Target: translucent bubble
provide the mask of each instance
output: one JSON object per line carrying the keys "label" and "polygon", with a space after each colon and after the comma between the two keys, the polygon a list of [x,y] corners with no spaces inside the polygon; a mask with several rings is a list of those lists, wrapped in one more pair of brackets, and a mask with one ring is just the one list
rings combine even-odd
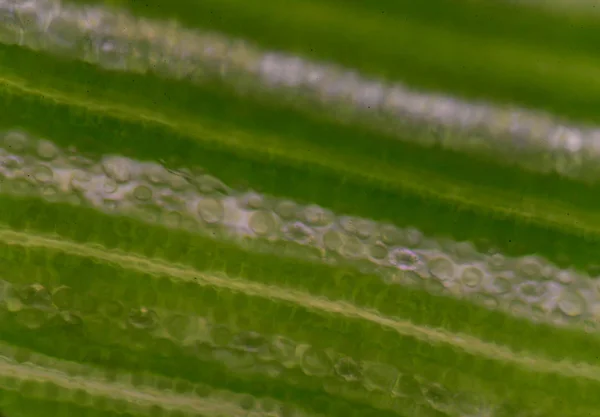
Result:
{"label": "translucent bubble", "polygon": [[455,271],[454,263],[447,257],[440,256],[430,259],[428,263],[428,267],[431,273],[437,278],[444,281],[454,279]]}
{"label": "translucent bubble", "polygon": [[43,183],[46,183],[51,182],[54,178],[54,174],[51,168],[48,167],[44,165],[39,165],[33,168],[33,175],[36,181]]}
{"label": "translucent bubble", "polygon": [[187,335],[189,322],[188,318],[180,314],[176,314],[167,318],[165,321],[165,328],[170,335],[177,340],[181,341],[184,340]]}
{"label": "translucent bubble", "polygon": [[309,225],[316,226],[324,226],[332,222],[333,218],[332,214],[324,209],[316,205],[310,205],[303,210],[303,216],[306,221]]}
{"label": "translucent bubble", "polygon": [[222,325],[214,325],[210,331],[210,336],[213,343],[218,346],[226,346],[232,342],[233,336],[230,330],[226,327]]}
{"label": "translucent bubble", "polygon": [[422,243],[423,239],[423,236],[421,232],[416,229],[412,228],[409,228],[405,230],[404,234],[404,238],[408,246],[413,248],[418,246]]}
{"label": "translucent bubble", "polygon": [[372,259],[379,261],[385,260],[388,256],[388,248],[384,245],[380,243],[375,243],[377,244],[372,244],[368,246],[368,251]]}
{"label": "translucent bubble", "polygon": [[214,193],[227,194],[227,186],[223,182],[216,178],[212,176],[208,175],[202,175],[197,178],[196,182],[199,190],[203,193],[208,194]]}
{"label": "translucent bubble", "polygon": [[518,286],[518,290],[519,294],[523,300],[530,302],[536,301],[543,297],[546,293],[547,289],[546,285],[542,282],[534,281],[525,282]]}
{"label": "translucent bubble", "polygon": [[467,287],[474,288],[478,287],[481,283],[484,276],[484,272],[480,268],[473,266],[468,266],[463,269],[461,277],[461,282]]}
{"label": "translucent bubble", "polygon": [[277,229],[277,223],[275,218],[273,214],[267,211],[260,210],[255,212],[250,216],[249,223],[250,228],[257,234],[261,236],[265,236],[273,234]]}
{"label": "translucent bubble", "polygon": [[183,190],[190,185],[190,184],[187,178],[183,175],[179,173],[170,172],[168,176],[167,177],[167,182],[172,189],[174,190],[181,191]]}
{"label": "translucent bubble", "polygon": [[243,352],[235,351],[227,349],[218,349],[213,352],[214,359],[223,363],[231,369],[236,370],[246,370],[255,366],[256,360],[252,354],[247,352]]}
{"label": "translucent bubble", "polygon": [[449,406],[453,404],[453,400],[452,395],[447,389],[438,384],[423,384],[421,391],[423,396],[430,406],[437,410],[442,411],[447,411]]}
{"label": "translucent bubble", "polygon": [[198,212],[201,217],[206,223],[213,224],[223,220],[224,216],[224,208],[222,202],[219,200],[211,198],[204,198],[198,202],[197,208]]}
{"label": "translucent bubble", "polygon": [[276,360],[283,364],[285,366],[291,366],[295,364],[296,360],[296,343],[291,340],[281,336],[275,336],[271,342],[271,350]]}
{"label": "translucent bubble", "polygon": [[125,309],[123,305],[120,301],[115,300],[111,300],[101,305],[101,312],[105,315],[110,318],[118,318],[123,316]]}
{"label": "translucent bubble", "polygon": [[162,219],[165,225],[172,228],[179,228],[183,221],[181,213],[180,213],[176,211],[171,211],[163,214]]}
{"label": "translucent bubble", "polygon": [[494,277],[492,281],[491,286],[492,291],[498,294],[502,294],[506,293],[510,291],[512,286],[512,280],[508,277],[501,275],[497,275],[499,276]]}
{"label": "translucent bubble", "polygon": [[314,238],[314,232],[310,228],[303,224],[299,222],[295,222],[295,223],[288,225],[284,228],[284,232],[287,238],[302,244],[308,244],[312,242]]}
{"label": "translucent bubble", "polygon": [[344,242],[343,235],[340,233],[332,229],[331,229],[324,233],[323,238],[323,243],[326,249],[333,251],[338,251],[342,246]]}
{"label": "translucent bubble", "polygon": [[23,30],[20,22],[16,14],[12,8],[4,6],[0,7],[0,42],[8,44],[18,44],[21,42],[23,34]]}
{"label": "translucent bubble", "polygon": [[17,292],[22,302],[26,305],[32,307],[46,309],[50,308],[51,304],[51,296],[47,288],[40,284],[33,284],[22,288]]}
{"label": "translucent bubble", "polygon": [[477,250],[473,244],[469,242],[457,242],[452,249],[452,252],[458,257],[465,260],[475,258],[478,254]]}
{"label": "translucent bubble", "polygon": [[565,291],[558,302],[558,306],[561,312],[570,317],[576,317],[582,315],[585,310],[585,301],[582,296],[575,292],[569,291]]}
{"label": "translucent bubble", "polygon": [[408,249],[402,248],[395,248],[390,252],[389,256],[389,260],[391,264],[402,270],[414,270],[418,269],[421,263],[420,257],[414,252]]}
{"label": "translucent bubble", "polygon": [[85,190],[89,187],[92,180],[92,175],[86,171],[78,170],[72,173],[70,183],[72,187],[78,190]]}
{"label": "translucent bubble", "polygon": [[6,308],[9,312],[15,312],[20,311],[23,307],[23,303],[21,299],[16,292],[13,287],[9,287],[5,289],[4,297],[4,301]]}
{"label": "translucent bubble", "polygon": [[310,375],[323,376],[331,374],[333,367],[331,360],[327,354],[323,351],[309,347],[304,353],[302,357],[302,367],[305,372]]}
{"label": "translucent bubble", "polygon": [[4,146],[7,150],[11,152],[20,153],[24,151],[27,147],[29,142],[29,138],[24,133],[16,131],[12,131],[4,134]]}
{"label": "translucent bubble", "polygon": [[558,282],[568,285],[574,282],[576,275],[573,271],[565,270],[561,270],[556,274],[556,278]]}
{"label": "translucent bubble", "polygon": [[359,380],[362,376],[362,370],[360,365],[355,361],[351,358],[347,357],[343,357],[337,361],[334,368],[337,375],[344,379],[348,381],[355,381]]}
{"label": "translucent bubble", "polygon": [[361,239],[365,240],[371,237],[375,232],[375,224],[370,221],[362,219],[357,219],[354,224],[354,233]]}
{"label": "translucent bubble", "polygon": [[98,63],[102,66],[109,69],[126,69],[126,57],[129,56],[129,50],[130,48],[129,43],[124,40],[112,37],[105,37],[95,40],[94,41]]}
{"label": "translucent bubble", "polygon": [[38,142],[37,152],[38,156],[42,159],[47,160],[53,160],[58,156],[59,152],[58,148],[51,142],[46,140],[42,140]]}
{"label": "translucent bubble", "polygon": [[498,300],[492,296],[486,294],[476,293],[473,298],[474,302],[490,309],[494,309],[498,307]]}
{"label": "translucent bubble", "polygon": [[542,272],[542,265],[538,259],[533,257],[527,257],[523,259],[518,263],[518,268],[519,272],[525,276],[525,277],[538,279],[542,277],[543,273]]}
{"label": "translucent bubble", "polygon": [[111,194],[117,191],[118,189],[118,184],[114,179],[110,178],[106,178],[103,182],[102,187],[103,192],[108,193],[106,194]]}
{"label": "translucent bubble", "polygon": [[398,369],[390,365],[374,362],[368,362],[363,365],[364,383],[365,387],[369,390],[379,390],[387,393],[391,391],[399,375]]}
{"label": "translucent bubble", "polygon": [[249,193],[249,194],[245,196],[243,203],[244,206],[250,209],[252,209],[257,210],[262,208],[265,207],[265,203],[264,198],[260,195],[256,193]]}
{"label": "translucent bubble", "polygon": [[488,263],[490,268],[497,271],[503,269],[506,265],[506,260],[504,256],[498,253],[495,253],[488,258]]}
{"label": "translucent bubble", "polygon": [[278,203],[275,207],[275,211],[282,219],[289,220],[295,218],[299,209],[297,204],[291,201],[283,201]]}
{"label": "translucent bubble", "polygon": [[396,227],[392,225],[382,225],[379,231],[382,241],[386,244],[397,244],[403,239],[403,234],[401,230]]}
{"label": "translucent bubble", "polygon": [[519,300],[512,300],[509,304],[508,308],[513,314],[521,316],[530,316],[531,310],[531,306],[527,303],[523,301]]}
{"label": "translucent bubble", "polygon": [[149,187],[141,185],[138,185],[133,191],[133,196],[138,200],[143,201],[147,201],[151,199],[152,197],[152,191]]}
{"label": "translucent bubble", "polygon": [[120,157],[106,157],[102,162],[102,167],[107,176],[112,179],[118,183],[124,183],[129,181],[131,177],[130,166],[131,168],[131,163],[128,159]]}
{"label": "translucent bubble", "polygon": [[234,337],[234,344],[237,346],[242,348],[247,351],[252,352],[258,352],[265,349],[268,345],[268,342],[266,338],[260,334],[255,332],[241,332]]}
{"label": "translucent bubble", "polygon": [[280,407],[279,403],[274,400],[270,398],[263,398],[261,402],[261,409],[268,413],[276,413],[276,412]]}
{"label": "translucent bubble", "polygon": [[60,320],[61,318],[63,324],[71,326],[79,325],[83,323],[83,321],[80,316],[72,312],[68,311],[64,311],[60,312]]}
{"label": "translucent bubble", "polygon": [[245,410],[250,410],[256,407],[256,401],[254,397],[248,394],[242,394],[239,400],[240,407]]}
{"label": "translucent bubble", "polygon": [[357,258],[361,257],[364,253],[365,249],[365,245],[363,243],[358,237],[354,236],[350,236],[344,243],[341,249],[341,254],[347,257],[352,258]]}
{"label": "translucent bubble", "polygon": [[155,312],[152,310],[143,307],[141,308],[132,310],[129,315],[129,323],[134,327],[142,329],[150,329],[154,328],[157,324],[158,318]]}
{"label": "translucent bubble", "polygon": [[32,330],[39,329],[45,322],[48,316],[44,312],[38,309],[34,308],[26,308],[18,311],[16,314],[17,321],[22,325]]}
{"label": "translucent bubble", "polygon": [[69,309],[73,307],[74,294],[71,288],[67,286],[60,286],[53,291],[52,296],[52,300],[54,304],[60,309]]}

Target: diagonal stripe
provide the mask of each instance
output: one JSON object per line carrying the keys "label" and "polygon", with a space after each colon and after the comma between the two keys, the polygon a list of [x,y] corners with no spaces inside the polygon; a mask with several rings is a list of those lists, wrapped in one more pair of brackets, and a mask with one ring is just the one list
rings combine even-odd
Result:
{"label": "diagonal stripe", "polygon": [[97,245],[90,245],[4,229],[0,233],[0,242],[6,244],[57,250],[72,255],[90,258],[109,263],[128,269],[151,275],[166,275],[183,281],[195,283],[199,285],[221,288],[242,293],[249,296],[279,300],[303,307],[307,309],[339,315],[351,319],[365,320],[393,330],[399,334],[430,343],[451,345],[473,355],[515,364],[540,373],[552,373],[567,377],[582,378],[600,382],[600,367],[585,363],[573,363],[567,360],[558,362],[526,352],[516,352],[504,346],[493,344],[466,334],[454,333],[445,330],[416,325],[409,321],[383,316],[372,310],[360,308],[347,302],[329,300],[317,297],[304,292],[282,287],[270,286],[255,282],[204,273],[194,269],[114,250],[107,250]]}

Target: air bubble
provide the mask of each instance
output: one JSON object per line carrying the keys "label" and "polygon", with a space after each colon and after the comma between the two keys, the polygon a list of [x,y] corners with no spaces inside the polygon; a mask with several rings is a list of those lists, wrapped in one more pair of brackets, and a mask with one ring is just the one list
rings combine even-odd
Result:
{"label": "air bubble", "polygon": [[165,328],[170,335],[177,340],[183,341],[187,335],[188,325],[189,321],[187,317],[179,314],[169,317],[165,322]]}
{"label": "air bubble", "polygon": [[529,302],[537,301],[546,294],[547,286],[540,282],[536,281],[529,281],[521,284],[518,288],[519,293],[522,299]]}
{"label": "air bubble", "polygon": [[223,220],[224,216],[224,208],[222,202],[219,200],[211,198],[204,198],[198,202],[197,208],[200,216],[206,223],[213,224]]}
{"label": "air bubble", "polygon": [[482,270],[474,266],[469,266],[463,269],[461,277],[461,281],[466,287],[475,288],[479,286],[483,280],[484,274]]}
{"label": "air bubble", "polygon": [[375,231],[375,225],[371,222],[363,219],[359,219],[354,222],[354,232],[360,239],[365,240],[369,239],[373,235]]}
{"label": "air bubble", "polygon": [[238,370],[246,370],[253,367],[255,365],[256,361],[253,355],[247,352],[243,352],[235,351],[224,349],[218,349],[213,352],[213,357],[217,360],[222,362],[231,369]]}
{"label": "air bubble", "polygon": [[566,315],[570,317],[576,317],[582,315],[585,310],[585,301],[582,296],[575,292],[565,291],[558,302],[558,306],[560,310]]}
{"label": "air bubble", "polygon": [[126,65],[125,57],[129,55],[129,44],[123,40],[115,38],[104,38],[96,41],[96,51],[98,55],[98,61],[101,66],[110,69],[125,69]]}
{"label": "air bubble", "polygon": [[538,259],[532,257],[528,257],[521,260],[518,264],[518,269],[525,277],[530,278],[538,279],[542,277],[542,266]]}
{"label": "air bubble", "polygon": [[351,237],[347,239],[341,249],[341,253],[345,256],[351,258],[357,258],[361,257],[364,253],[364,249],[365,249],[364,245],[359,238],[355,236],[351,236]]}
{"label": "air bubble", "polygon": [[323,244],[327,250],[334,251],[338,251],[342,246],[344,242],[343,235],[340,233],[332,229],[331,229],[324,233],[323,238]]}
{"label": "air bubble", "polygon": [[27,309],[22,309],[17,312],[17,321],[22,325],[32,330],[39,329],[45,322],[47,317],[45,313],[39,309],[33,308],[25,308]]}
{"label": "air bubble", "polygon": [[512,300],[509,305],[509,309],[513,314],[526,317],[530,316],[531,309],[529,304],[526,303],[520,300]]}
{"label": "air bubble", "polygon": [[339,376],[347,381],[355,381],[359,380],[362,376],[362,370],[359,364],[351,358],[345,357],[338,360],[335,365],[335,370],[338,375]]}
{"label": "air bubble", "polygon": [[387,364],[369,362],[363,365],[364,383],[365,387],[369,390],[379,390],[386,393],[391,391],[399,375],[398,370],[394,367]]}
{"label": "air bubble", "polygon": [[498,301],[497,299],[490,295],[477,293],[478,294],[475,294],[473,299],[475,303],[479,304],[487,308],[492,309],[496,309],[498,306]]}
{"label": "air bubble", "polygon": [[151,184],[158,185],[163,185],[167,183],[169,178],[171,175],[164,166],[156,164],[150,164],[144,167],[144,175]]}
{"label": "air bubble", "polygon": [[27,148],[28,142],[28,137],[23,133],[14,131],[12,132],[8,132],[4,137],[4,147],[11,152],[19,153],[23,152]]}
{"label": "air bubble", "polygon": [[242,348],[247,351],[252,352],[258,352],[262,350],[267,347],[268,343],[266,338],[260,334],[255,332],[243,332],[236,335],[234,339],[234,344]]}
{"label": "air bubble", "polygon": [[110,318],[119,318],[123,316],[125,308],[121,302],[116,300],[112,300],[107,302],[101,306],[101,310],[103,314]]}
{"label": "air bubble", "polygon": [[107,176],[112,179],[118,183],[124,183],[129,181],[131,176],[130,168],[131,164],[130,161],[125,158],[119,157],[107,157],[102,162],[102,167]]}
{"label": "air bubble", "polygon": [[452,404],[453,402],[452,396],[448,390],[438,384],[428,384],[422,387],[422,393],[426,400],[429,404],[433,408],[440,411],[447,411],[448,406]]}
{"label": "air bubble", "polygon": [[102,188],[104,192],[108,194],[112,194],[116,192],[118,189],[118,184],[114,179],[110,178],[106,178],[103,182],[103,186]]}
{"label": "air bubble", "polygon": [[52,169],[44,165],[39,165],[33,168],[33,175],[36,181],[43,183],[47,183],[52,181],[54,177],[54,173],[53,173]]}
{"label": "air bubble", "polygon": [[450,280],[454,278],[454,263],[449,259],[445,257],[440,256],[429,260],[428,265],[429,271],[437,278],[443,281]]}
{"label": "air bubble", "polygon": [[254,397],[248,394],[243,394],[240,399],[239,402],[240,406],[242,409],[247,411],[253,409],[256,405],[256,401]]}
{"label": "air bubble", "polygon": [[573,271],[565,270],[560,270],[556,275],[556,277],[557,281],[563,284],[567,285],[573,283],[575,279],[575,274]]}
{"label": "air bubble", "polygon": [[273,234],[277,229],[277,223],[272,213],[263,210],[252,213],[249,220],[249,225],[252,231],[261,236],[265,236]]}
{"label": "air bubble", "polygon": [[152,310],[143,307],[141,308],[132,310],[129,315],[129,323],[134,327],[142,329],[151,329],[155,327],[157,323],[158,319],[156,313]]}
{"label": "air bubble", "polygon": [[281,218],[286,220],[290,220],[296,217],[298,210],[297,204],[291,201],[282,201],[275,206],[275,211]]}
{"label": "air bubble", "polygon": [[141,185],[134,188],[133,192],[133,196],[138,200],[143,201],[147,201],[151,199],[152,197],[152,191],[149,187]]}
{"label": "air bubble", "polygon": [[170,211],[172,212],[167,212],[163,215],[162,219],[165,225],[172,228],[179,228],[183,222],[181,213],[174,211]]}
{"label": "air bubble", "polygon": [[92,177],[90,173],[86,171],[77,170],[72,174],[71,178],[70,183],[73,188],[77,190],[87,190],[92,180]]}
{"label": "air bubble", "polygon": [[249,193],[244,199],[244,206],[250,209],[258,210],[259,209],[263,208],[265,205],[264,198],[260,195],[256,193]]}
{"label": "air bubble", "polygon": [[313,226],[324,226],[331,223],[333,215],[327,211],[320,207],[316,205],[310,205],[304,209],[303,216],[307,223]]}
{"label": "air bubble", "polygon": [[53,160],[58,157],[59,152],[58,148],[51,142],[46,140],[43,140],[38,143],[37,152],[38,156],[42,159],[47,160]]}
{"label": "air bubble", "polygon": [[408,249],[400,248],[396,248],[390,252],[389,257],[390,263],[398,268],[402,270],[410,270],[414,271],[419,267],[421,262],[419,256],[414,252]]}
{"label": "air bubble", "polygon": [[281,363],[285,366],[292,366],[296,361],[296,346],[295,342],[291,340],[281,336],[276,336],[271,342],[271,350],[275,357],[275,359]]}
{"label": "air bubble", "polygon": [[377,244],[373,244],[369,245],[369,253],[372,259],[376,261],[380,261],[385,260],[388,256],[388,248],[384,245],[380,243],[375,243]]}
{"label": "air bubble", "polygon": [[232,340],[233,336],[230,330],[226,327],[222,325],[216,325],[211,328],[210,332],[210,336],[212,341],[215,345],[224,347],[228,345]]}
{"label": "air bubble", "polygon": [[71,288],[67,286],[60,286],[53,291],[52,296],[52,300],[55,306],[61,309],[69,309],[73,307],[74,294]]}
{"label": "air bubble", "polygon": [[510,291],[512,286],[512,281],[507,277],[501,275],[495,277],[492,282],[492,291],[498,294],[502,294],[506,293]]}
{"label": "air bubble", "polygon": [[304,371],[309,375],[324,376],[331,374],[333,368],[330,357],[324,352],[320,350],[309,347],[304,353],[302,359],[302,366]]}
{"label": "air bubble", "polygon": [[310,228],[300,222],[296,222],[292,224],[285,227],[284,231],[287,238],[297,242],[301,244],[308,244],[313,241],[313,232]]}
{"label": "air bubble", "polygon": [[43,285],[39,284],[33,284],[19,290],[18,294],[22,302],[28,306],[37,308],[48,309],[52,304],[51,300],[51,296],[47,289]]}

